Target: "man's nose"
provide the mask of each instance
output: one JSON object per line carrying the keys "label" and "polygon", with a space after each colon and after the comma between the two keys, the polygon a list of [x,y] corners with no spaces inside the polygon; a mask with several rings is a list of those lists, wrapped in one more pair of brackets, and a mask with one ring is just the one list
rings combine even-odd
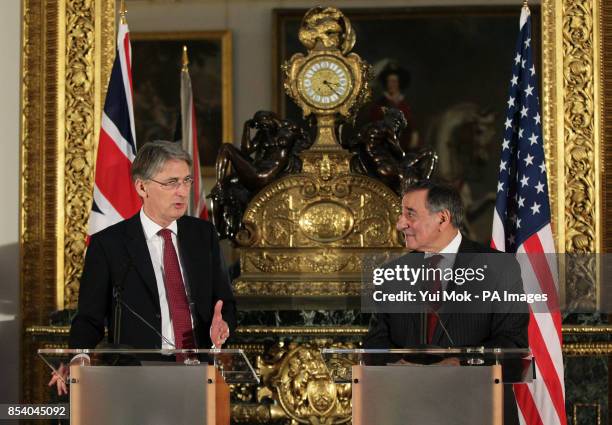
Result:
{"label": "man's nose", "polygon": [[402,215],[400,215],[396,224],[396,228],[400,231],[408,227],[408,220]]}
{"label": "man's nose", "polygon": [[191,189],[191,186],[187,184],[183,183],[178,187],[177,192],[180,196],[188,196]]}

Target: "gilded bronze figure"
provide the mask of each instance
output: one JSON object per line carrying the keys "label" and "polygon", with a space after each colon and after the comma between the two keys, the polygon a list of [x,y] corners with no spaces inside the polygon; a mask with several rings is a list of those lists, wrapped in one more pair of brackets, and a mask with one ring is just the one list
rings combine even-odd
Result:
{"label": "gilded bronze figure", "polygon": [[411,152],[404,152],[399,142],[401,135],[407,124],[406,120],[402,111],[392,108],[384,108],[384,115],[383,119],[364,125],[355,138],[347,142],[345,147],[355,154],[351,161],[351,171],[369,175],[380,180],[397,193],[401,193],[401,186],[404,184],[431,177],[437,161],[437,154],[431,150],[427,149]]}

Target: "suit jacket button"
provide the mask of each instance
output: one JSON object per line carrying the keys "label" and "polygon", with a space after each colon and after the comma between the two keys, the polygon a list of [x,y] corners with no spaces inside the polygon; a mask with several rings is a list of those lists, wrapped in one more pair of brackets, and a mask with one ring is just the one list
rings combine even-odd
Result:
{"label": "suit jacket button", "polygon": [[161,319],[161,315],[158,313],[156,315],[155,313],[155,317],[158,319]]}

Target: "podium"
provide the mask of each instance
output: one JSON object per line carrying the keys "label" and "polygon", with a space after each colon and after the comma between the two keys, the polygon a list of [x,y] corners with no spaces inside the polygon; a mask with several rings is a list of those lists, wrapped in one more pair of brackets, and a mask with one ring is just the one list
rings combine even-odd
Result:
{"label": "podium", "polygon": [[74,425],[132,424],[230,425],[229,383],[259,383],[258,379],[251,365],[242,350],[224,349],[156,350],[130,349],[40,349],[37,353],[53,372],[62,374],[69,367],[69,374],[65,382],[69,385],[70,409],[70,423]]}
{"label": "podium", "polygon": [[533,381],[535,371],[534,362],[529,349],[502,349],[462,348],[444,349],[429,349],[350,350],[344,349],[323,349],[322,355],[329,372],[336,383],[352,383],[352,425],[437,425],[442,424],[465,425],[503,425],[504,384]]}

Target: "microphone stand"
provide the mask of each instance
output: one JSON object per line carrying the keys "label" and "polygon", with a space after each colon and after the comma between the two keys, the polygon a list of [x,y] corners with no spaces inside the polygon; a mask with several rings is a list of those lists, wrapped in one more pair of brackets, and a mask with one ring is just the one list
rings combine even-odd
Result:
{"label": "microphone stand", "polygon": [[132,266],[132,263],[129,259],[122,277],[119,281],[115,281],[115,283],[113,286],[113,297],[115,301],[113,320],[114,327],[113,330],[113,343],[118,345],[120,344],[121,332],[122,308],[123,302],[122,298],[122,294],[124,286],[128,273]]}

